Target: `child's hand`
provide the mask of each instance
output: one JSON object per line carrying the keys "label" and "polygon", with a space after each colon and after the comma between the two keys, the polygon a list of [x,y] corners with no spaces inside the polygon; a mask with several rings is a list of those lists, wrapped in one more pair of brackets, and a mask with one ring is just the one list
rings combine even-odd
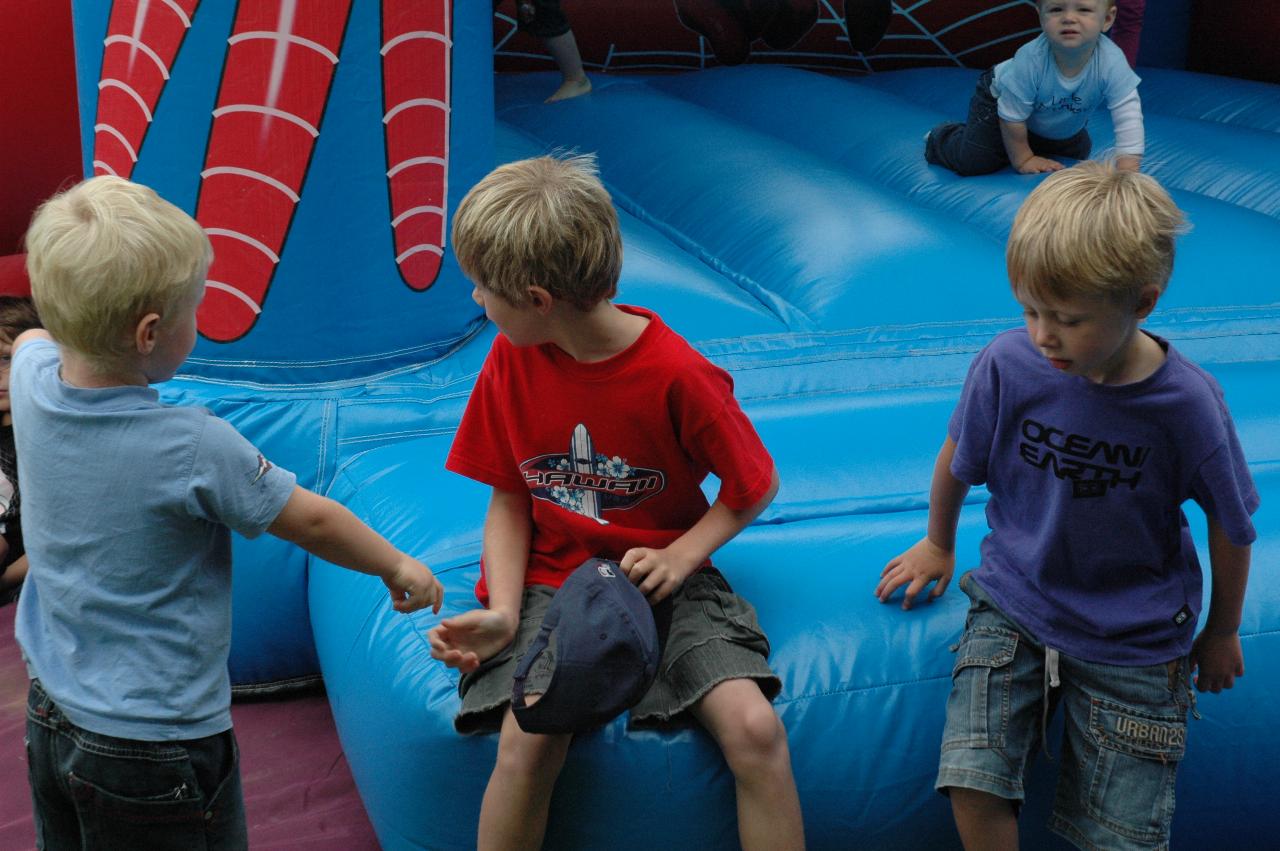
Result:
{"label": "child's hand", "polygon": [[882,603],[887,601],[894,592],[903,585],[908,585],[902,605],[903,609],[910,609],[915,598],[930,581],[938,580],[929,595],[930,599],[939,597],[946,589],[954,572],[955,560],[954,552],[940,548],[926,537],[922,539],[905,552],[889,561],[883,570],[875,593]]}
{"label": "child's hand", "polygon": [[627,551],[619,563],[620,568],[633,584],[639,588],[652,605],[672,595],[702,563],[700,559],[692,563],[673,552],[671,547],[656,549],[637,547]]}
{"label": "child's hand", "polygon": [[393,572],[382,580],[390,592],[393,608],[398,612],[407,613],[431,606],[433,613],[439,612],[443,598],[443,588],[427,565],[402,553],[402,557]]}
{"label": "child's hand", "polygon": [[1064,167],[1062,163],[1043,157],[1033,155],[1033,156],[1023,162],[1017,166],[1017,172],[1024,174],[1033,174],[1053,172],[1060,170]]}
{"label": "child's hand", "polygon": [[1141,158],[1133,155],[1121,155],[1117,157],[1115,162],[1117,169],[1127,171],[1140,172]]}
{"label": "child's hand", "polygon": [[1233,687],[1235,678],[1244,675],[1243,655],[1238,631],[1220,632],[1205,628],[1195,640],[1190,655],[1190,666],[1195,673],[1194,680],[1198,691],[1216,693]]}
{"label": "child's hand", "polygon": [[432,657],[441,661],[447,666],[468,673],[474,671],[483,662],[491,658],[512,642],[516,634],[517,618],[503,612],[485,608],[471,610],[452,618],[447,618],[427,632]]}

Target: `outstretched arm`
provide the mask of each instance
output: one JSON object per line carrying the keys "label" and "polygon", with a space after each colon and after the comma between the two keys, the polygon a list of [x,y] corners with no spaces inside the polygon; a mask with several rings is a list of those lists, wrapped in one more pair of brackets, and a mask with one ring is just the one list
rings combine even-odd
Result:
{"label": "outstretched arm", "polygon": [[1234,545],[1217,521],[1209,517],[1208,528],[1212,583],[1210,606],[1204,627],[1193,643],[1190,659],[1192,668],[1198,670],[1195,679],[1197,690],[1215,692],[1233,687],[1235,678],[1244,675],[1243,655],[1238,632],[1240,625],[1250,563],[1251,547]]}
{"label": "outstretched arm", "polygon": [[489,599],[489,608],[477,608],[443,621],[428,632],[428,639],[433,657],[465,673],[475,670],[481,663],[497,654],[514,639],[518,626],[532,530],[531,499],[528,492],[507,491],[494,488],[485,521],[482,546]]}
{"label": "outstretched arm", "polygon": [[907,585],[903,603],[903,609],[909,609],[915,598],[930,581],[938,580],[929,597],[935,598],[944,593],[953,575],[955,564],[955,540],[960,511],[970,486],[954,477],[949,469],[957,447],[948,435],[935,462],[930,492],[927,536],[890,561],[883,570],[874,594],[885,603],[900,586]]}
{"label": "outstretched arm", "polygon": [[999,119],[1002,138],[1010,162],[1017,171],[1024,174],[1032,174],[1056,171],[1062,169],[1063,165],[1055,160],[1035,155],[1029,144],[1027,128],[1025,122],[1008,122],[1003,119]]}
{"label": "outstretched arm", "polygon": [[440,584],[426,565],[400,551],[360,520],[348,509],[335,501],[296,485],[286,504],[267,531],[337,565],[359,572],[378,576],[388,588],[394,608],[401,612],[410,612],[429,606],[438,613],[443,593]]}
{"label": "outstretched arm", "polygon": [[1116,165],[1120,170],[1139,171],[1145,142],[1144,123],[1140,98],[1136,89],[1129,96],[1111,108],[1111,113],[1117,152]]}
{"label": "outstretched arm", "polygon": [[731,509],[718,498],[699,521],[664,549],[640,547],[628,550],[619,563],[622,570],[641,590],[651,602],[656,603],[669,596],[719,548],[742,531],[772,502],[779,488],[778,472],[774,467],[770,485],[764,496],[754,504],[742,510]]}

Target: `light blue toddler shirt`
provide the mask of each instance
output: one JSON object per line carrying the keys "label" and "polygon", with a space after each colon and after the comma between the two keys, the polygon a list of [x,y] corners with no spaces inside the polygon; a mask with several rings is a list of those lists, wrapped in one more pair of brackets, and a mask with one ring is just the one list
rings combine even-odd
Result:
{"label": "light blue toddler shirt", "polygon": [[[1053,139],[1068,139],[1084,128],[1093,112],[1102,105],[1111,110],[1134,93],[1141,80],[1130,67],[1121,49],[1105,36],[1101,36],[1089,61],[1077,75],[1067,78],[1058,69],[1046,36],[1042,34],[1016,51],[1015,57],[995,65],[991,94],[997,99],[999,117],[1008,122],[1025,123],[1030,131],[1040,136]],[[1120,152],[1142,153],[1142,144]]]}
{"label": "light blue toddler shirt", "polygon": [[285,505],[295,486],[295,475],[270,463],[230,425],[203,408],[163,406],[152,387],[76,388],[60,380],[58,347],[43,340],[24,344],[12,362],[11,393],[23,505],[23,524],[30,569],[18,606],[16,634],[29,670],[74,724],[95,733],[147,741],[200,738],[231,728],[228,660],[231,623],[230,529],[252,538],[266,530]]}

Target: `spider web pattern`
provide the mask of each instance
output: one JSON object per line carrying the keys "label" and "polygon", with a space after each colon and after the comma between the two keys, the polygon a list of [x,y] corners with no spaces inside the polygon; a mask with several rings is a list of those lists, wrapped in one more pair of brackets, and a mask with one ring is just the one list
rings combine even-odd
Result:
{"label": "spider web pattern", "polygon": [[[984,68],[1008,58],[1039,31],[1035,0],[901,0],[892,4],[893,14],[883,40],[866,54],[851,49],[844,16],[844,0],[819,0],[818,21],[797,44],[786,50],[769,49],[762,41],[753,42],[749,63],[776,64],[816,70],[866,73],[882,70],[939,65]],[[607,4],[592,0],[563,0],[563,10],[570,21],[587,70],[601,72],[641,72],[699,70],[720,65],[706,39],[680,23],[673,0],[616,0]],[[556,67],[538,39],[518,30],[513,0],[503,0],[495,11],[495,63],[498,71],[550,70]]]}

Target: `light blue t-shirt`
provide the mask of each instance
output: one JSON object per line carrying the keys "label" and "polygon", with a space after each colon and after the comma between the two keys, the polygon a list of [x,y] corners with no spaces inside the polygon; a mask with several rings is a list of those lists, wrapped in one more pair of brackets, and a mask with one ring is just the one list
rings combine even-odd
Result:
{"label": "light blue t-shirt", "polygon": [[1088,63],[1075,77],[1066,77],[1057,68],[1047,36],[1042,35],[1020,48],[1013,57],[995,66],[991,94],[997,100],[999,117],[1007,122],[1026,123],[1029,131],[1049,139],[1067,139],[1083,129],[1094,111],[1103,104],[1110,110],[1132,94],[1141,81],[1130,67],[1122,50],[1103,34]]}
{"label": "light blue t-shirt", "polygon": [[11,391],[23,506],[23,524],[30,571],[18,603],[16,634],[29,670],[74,724],[100,734],[147,741],[199,738],[231,728],[229,676],[231,562],[229,529],[254,538],[273,522],[294,490],[295,475],[271,464],[230,425],[203,408],[163,406],[152,387],[75,388],[60,380],[58,347],[43,340],[22,346],[12,363]]}

